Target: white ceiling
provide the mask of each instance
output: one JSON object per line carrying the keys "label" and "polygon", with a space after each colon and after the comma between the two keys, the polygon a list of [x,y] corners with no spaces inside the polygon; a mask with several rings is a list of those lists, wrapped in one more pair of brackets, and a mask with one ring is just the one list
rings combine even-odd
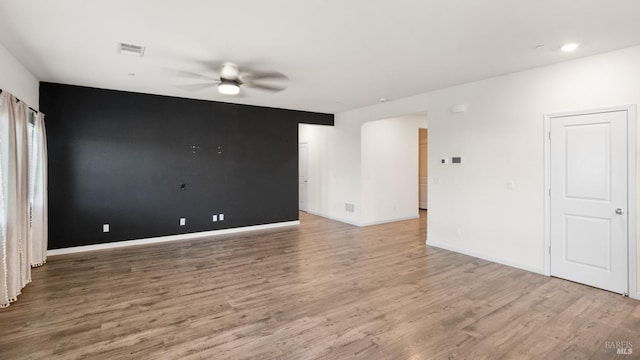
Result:
{"label": "white ceiling", "polygon": [[[392,100],[462,83],[640,44],[640,0],[632,0],[240,0],[232,1],[198,0],[0,0],[0,42],[41,81],[311,111],[334,113],[374,104],[382,97]],[[210,63],[228,61],[265,70],[276,70],[288,76],[287,89],[277,94],[248,89],[243,98],[223,97],[213,89],[190,92],[179,87],[203,81],[177,76],[176,71],[186,71],[215,77]],[[116,48],[119,41],[147,46],[144,58],[119,55]],[[559,52],[559,46],[570,41],[580,42],[580,49],[570,54]]]}

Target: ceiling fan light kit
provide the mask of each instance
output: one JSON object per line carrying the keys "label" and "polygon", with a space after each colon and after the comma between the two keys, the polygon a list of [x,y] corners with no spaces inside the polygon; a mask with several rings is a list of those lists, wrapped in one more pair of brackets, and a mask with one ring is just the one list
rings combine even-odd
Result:
{"label": "ceiling fan light kit", "polygon": [[241,88],[248,88],[275,93],[283,90],[287,87],[279,83],[273,84],[263,83],[266,81],[283,81],[288,80],[287,76],[276,71],[263,71],[244,68],[242,72],[237,64],[229,62],[224,62],[220,67],[216,66],[218,75],[214,78],[198,73],[193,73],[186,71],[178,71],[178,73],[185,77],[209,80],[207,83],[188,85],[182,88],[188,91],[199,91],[208,88],[217,87],[219,93],[224,95],[231,96],[239,95]]}
{"label": "ceiling fan light kit", "polygon": [[240,90],[239,85],[236,81],[224,79],[221,79],[220,83],[218,86],[218,90],[221,94],[228,95],[238,95]]}

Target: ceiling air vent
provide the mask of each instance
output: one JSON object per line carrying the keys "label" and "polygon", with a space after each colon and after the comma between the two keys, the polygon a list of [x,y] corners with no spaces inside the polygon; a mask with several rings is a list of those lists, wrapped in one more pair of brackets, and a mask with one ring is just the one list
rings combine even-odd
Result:
{"label": "ceiling air vent", "polygon": [[124,43],[119,43],[119,53],[121,54],[137,56],[142,57],[144,53],[146,47],[137,45]]}

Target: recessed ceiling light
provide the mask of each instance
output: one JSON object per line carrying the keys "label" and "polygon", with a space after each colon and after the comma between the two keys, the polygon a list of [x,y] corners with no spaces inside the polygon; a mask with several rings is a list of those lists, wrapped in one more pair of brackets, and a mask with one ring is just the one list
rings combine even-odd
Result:
{"label": "recessed ceiling light", "polygon": [[132,72],[127,74],[130,76],[136,76],[136,74]]}
{"label": "recessed ceiling light", "polygon": [[576,43],[567,43],[561,47],[561,50],[564,52],[569,52],[573,51],[577,49],[579,45]]}
{"label": "recessed ceiling light", "polygon": [[387,101],[387,99],[383,97],[384,98],[380,98],[379,101],[379,102],[383,103]]}

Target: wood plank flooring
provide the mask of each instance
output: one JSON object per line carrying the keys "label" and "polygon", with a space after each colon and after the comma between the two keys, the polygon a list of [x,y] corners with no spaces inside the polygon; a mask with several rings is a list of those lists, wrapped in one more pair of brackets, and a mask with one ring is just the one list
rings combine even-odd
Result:
{"label": "wood plank flooring", "polygon": [[[32,282],[14,304],[0,311],[0,359],[425,359],[639,359],[640,349],[640,302],[608,292],[425,246],[426,216],[423,211],[420,219],[359,228],[302,213],[299,227],[52,257],[45,267],[34,269]],[[633,355],[616,355],[615,342],[630,341]]]}

